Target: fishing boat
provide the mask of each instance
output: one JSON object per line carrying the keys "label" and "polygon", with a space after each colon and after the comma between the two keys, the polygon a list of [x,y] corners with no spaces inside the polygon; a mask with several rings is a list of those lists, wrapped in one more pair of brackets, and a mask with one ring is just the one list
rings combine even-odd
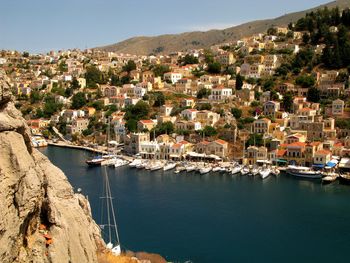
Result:
{"label": "fishing boat", "polygon": [[308,167],[304,167],[300,166],[289,165],[286,170],[286,173],[293,176],[301,178],[312,179],[321,179],[322,177],[322,175],[320,171],[315,171]]}
{"label": "fishing boat", "polygon": [[200,174],[204,174],[209,173],[212,169],[212,167],[210,166],[205,166],[207,167],[203,167],[199,170]]}
{"label": "fishing boat", "polygon": [[165,166],[164,164],[163,170],[166,171],[171,170],[175,168],[177,164],[174,162],[171,162],[167,163]]}
{"label": "fishing boat", "polygon": [[107,168],[103,166],[104,190],[104,196],[101,197],[102,203],[102,210],[107,210],[102,214],[106,216],[102,220],[100,227],[105,240],[107,243],[106,248],[110,250],[113,255],[119,256],[121,253],[121,248],[116,220],[116,217],[114,209],[113,199],[111,193],[110,185],[108,175]]}
{"label": "fishing boat", "polygon": [[271,169],[268,167],[263,167],[259,172],[259,174],[262,179],[266,179],[271,173]]}
{"label": "fishing boat", "polygon": [[329,184],[335,182],[339,176],[337,173],[333,172],[334,173],[329,173],[325,176],[322,179],[322,184]]}

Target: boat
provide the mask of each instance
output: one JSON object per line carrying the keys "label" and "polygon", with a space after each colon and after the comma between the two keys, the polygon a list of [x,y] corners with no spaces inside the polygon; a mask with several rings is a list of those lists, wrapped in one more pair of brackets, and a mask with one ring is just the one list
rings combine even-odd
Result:
{"label": "boat", "polygon": [[107,168],[103,166],[104,187],[104,191],[105,191],[104,195],[101,199],[103,203],[102,208],[108,210],[103,213],[106,216],[100,221],[104,221],[100,225],[101,231],[104,235],[105,240],[107,244],[106,247],[108,249],[112,252],[113,255],[119,256],[121,253],[121,248],[116,220],[116,217],[114,209],[113,199],[111,194],[111,190],[108,175]]}
{"label": "boat", "polygon": [[280,173],[280,171],[278,167],[272,167],[271,173],[276,176],[278,176]]}
{"label": "boat", "polygon": [[333,172],[334,173],[328,173],[328,175],[324,176],[322,179],[322,184],[328,184],[332,183],[336,181],[339,175],[337,173]]}
{"label": "boat", "polygon": [[266,167],[262,168],[259,172],[259,174],[262,179],[266,179],[270,174],[271,173],[271,169],[269,167]]}
{"label": "boat", "polygon": [[150,170],[153,171],[154,171],[162,169],[164,166],[165,165],[161,162],[156,162],[152,164],[151,163]]}
{"label": "boat", "polygon": [[345,174],[340,174],[339,177],[339,179],[342,184],[350,184],[350,173],[343,173]]}
{"label": "boat", "polygon": [[174,173],[177,174],[181,172],[186,170],[187,169],[183,166],[177,166]]}
{"label": "boat", "polygon": [[253,167],[252,165],[251,172],[250,170],[251,175],[255,176],[259,174],[261,168],[255,165]]}
{"label": "boat", "polygon": [[286,173],[293,176],[301,178],[314,179],[321,179],[322,177],[322,175],[320,171],[315,171],[308,167],[304,167],[300,166],[289,165],[286,170]]}
{"label": "boat", "polygon": [[141,164],[143,160],[141,159],[134,159],[130,164],[129,162],[129,167],[134,168],[136,168],[137,165]]}
{"label": "boat", "polygon": [[91,159],[86,160],[86,164],[88,164],[90,166],[101,166],[102,162],[106,160],[103,158],[101,157],[103,156],[97,156]]}
{"label": "boat", "polygon": [[198,168],[194,165],[189,165],[186,167],[186,171],[188,172],[192,172],[196,170]]}
{"label": "boat", "polygon": [[218,166],[217,166],[213,168],[212,169],[213,172],[218,172],[222,171],[222,167]]}
{"label": "boat", "polygon": [[166,171],[171,170],[175,168],[177,164],[174,162],[171,162],[167,163],[165,166],[164,164],[163,170]]}
{"label": "boat", "polygon": [[243,168],[239,165],[238,165],[234,167],[233,167],[231,171],[232,175],[234,175],[240,173],[240,172],[242,169]]}
{"label": "boat", "polygon": [[143,159],[143,161],[136,165],[137,170],[138,169],[142,169],[146,167],[147,163],[147,161],[144,161]]}
{"label": "boat", "polygon": [[250,171],[249,167],[246,166],[245,165],[241,171],[242,176],[243,175],[247,175]]}
{"label": "boat", "polygon": [[212,167],[210,166],[205,166],[207,167],[203,167],[199,170],[200,174],[204,174],[209,173],[212,169]]}
{"label": "boat", "polygon": [[128,164],[129,162],[125,160],[119,159],[117,159],[114,164],[115,169],[116,168],[124,166]]}

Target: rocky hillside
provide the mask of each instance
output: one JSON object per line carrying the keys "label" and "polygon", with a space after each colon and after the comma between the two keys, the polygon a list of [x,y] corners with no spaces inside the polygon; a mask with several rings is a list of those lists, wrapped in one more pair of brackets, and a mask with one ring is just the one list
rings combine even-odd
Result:
{"label": "rocky hillside", "polygon": [[53,263],[58,262],[97,262],[96,251],[104,246],[99,229],[92,218],[88,201],[81,194],[75,194],[65,175],[39,152],[31,147],[28,127],[15,107],[11,99],[11,95],[4,73],[0,70],[0,201],[0,262],[31,262],[42,263],[49,262]]}
{"label": "rocky hillside", "polygon": [[115,44],[97,48],[98,49],[120,53],[127,53],[139,55],[147,55],[153,53],[163,53],[165,54],[176,51],[184,51],[192,49],[206,48],[216,44],[237,40],[243,37],[248,37],[254,34],[259,33],[266,32],[269,27],[276,26],[287,26],[290,22],[294,22],[305,16],[306,13],[326,6],[330,8],[336,7],[343,8],[350,7],[350,0],[337,0],[316,8],[294,13],[284,15],[274,19],[255,21],[222,30],[212,30],[205,32],[191,32],[179,34],[168,35],[164,35],[153,37],[144,37],[146,36],[132,38]]}

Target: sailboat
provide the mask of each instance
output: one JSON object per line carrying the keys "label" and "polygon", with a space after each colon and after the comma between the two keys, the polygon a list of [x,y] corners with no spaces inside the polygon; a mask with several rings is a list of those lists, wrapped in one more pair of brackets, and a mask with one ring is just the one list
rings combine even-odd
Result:
{"label": "sailboat", "polygon": [[[106,246],[113,254],[117,256],[121,254],[121,249],[115,214],[113,203],[108,175],[106,166],[102,167],[104,182],[104,195],[105,196],[101,197],[102,201],[101,222],[104,220],[104,207],[107,213],[106,216],[106,222],[102,222],[105,224],[101,224],[100,227],[102,231],[106,236],[104,241],[108,242]],[[108,233],[103,232],[106,228]]]}

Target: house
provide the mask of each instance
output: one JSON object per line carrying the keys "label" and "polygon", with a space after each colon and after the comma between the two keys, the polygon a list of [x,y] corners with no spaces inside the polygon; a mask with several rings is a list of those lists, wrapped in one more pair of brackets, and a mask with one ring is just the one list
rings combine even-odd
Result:
{"label": "house", "polygon": [[339,99],[332,101],[332,115],[335,116],[342,116],[344,114],[344,110],[345,102],[343,100]]}
{"label": "house", "polygon": [[203,141],[199,143],[195,146],[195,151],[198,153],[203,153],[209,155],[211,155],[212,154],[220,157],[223,158],[227,157],[228,149],[228,144],[226,141],[219,139],[212,142],[204,141]]}
{"label": "house", "polygon": [[144,71],[143,73],[142,71],[141,77],[143,82],[149,82],[153,83],[155,75],[154,75],[153,71]]}
{"label": "house", "polygon": [[229,52],[223,52],[219,54],[216,58],[217,61],[222,65],[226,67],[235,63],[236,61],[235,57],[234,57],[233,53]]}
{"label": "house", "polygon": [[125,152],[129,154],[136,154],[141,152],[141,143],[150,141],[150,135],[147,131],[147,133],[132,133],[128,135],[125,135],[124,141],[125,147]]}
{"label": "house", "polygon": [[268,134],[270,130],[271,120],[266,118],[261,118],[263,119],[258,119],[253,122],[253,132],[255,133],[264,134]]}
{"label": "house", "polygon": [[211,111],[205,110],[201,111],[198,111],[196,114],[196,121],[198,121],[204,125],[213,126],[218,122],[220,118],[220,114]]}
{"label": "house", "polygon": [[146,130],[151,131],[156,125],[156,123],[152,120],[142,120],[138,121],[137,125],[138,131],[144,131]]}
{"label": "house", "polygon": [[198,110],[194,109],[186,109],[181,112],[181,117],[187,120],[195,120],[197,116]]}
{"label": "house", "polygon": [[178,81],[178,80],[182,79],[183,75],[181,73],[169,72],[164,74],[164,80],[171,82],[173,84],[177,83]]}
{"label": "house", "polygon": [[211,95],[209,95],[209,100],[211,101],[220,102],[224,101],[232,96],[232,89],[230,88],[225,88],[225,87],[221,85],[211,89]]}
{"label": "house", "polygon": [[162,115],[166,116],[170,116],[171,113],[173,108],[171,105],[163,105],[160,107],[160,111]]}
{"label": "house", "polygon": [[202,128],[202,126],[200,122],[190,121],[176,121],[175,124],[175,129],[181,133],[181,131],[194,131],[201,130]]}
{"label": "house", "polygon": [[276,113],[280,110],[280,103],[278,102],[273,101],[269,101],[265,103],[264,102],[263,108],[263,112],[265,116],[268,116],[275,117]]}
{"label": "house", "polygon": [[318,150],[314,155],[314,164],[317,165],[323,165],[323,166],[327,164],[331,159],[331,152],[327,150]]}
{"label": "house", "polygon": [[284,157],[290,163],[294,163],[298,165],[305,165],[305,155],[306,143],[300,142],[296,142],[291,144],[286,145],[286,153]]}
{"label": "house", "polygon": [[195,106],[195,102],[194,99],[190,98],[186,98],[181,101],[181,106],[184,107],[188,107],[193,108]]}
{"label": "house", "polygon": [[73,120],[71,125],[67,125],[67,133],[71,135],[76,134],[80,134],[85,130],[88,128],[89,120],[84,118],[77,118]]}
{"label": "house", "polygon": [[246,151],[245,154],[247,164],[251,165],[256,164],[257,161],[265,161],[268,159],[267,152],[268,154],[267,148],[262,146],[260,147],[253,146],[249,146]]}

